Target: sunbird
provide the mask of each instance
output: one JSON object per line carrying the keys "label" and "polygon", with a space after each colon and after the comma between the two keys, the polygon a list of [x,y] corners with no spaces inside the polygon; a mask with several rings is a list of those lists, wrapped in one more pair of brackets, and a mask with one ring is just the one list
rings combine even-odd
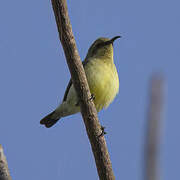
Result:
{"label": "sunbird", "polygon": [[[107,108],[111,102],[112,102],[119,91],[119,79],[115,64],[114,65],[113,50],[113,44],[115,40],[122,36],[117,36],[111,39],[102,37],[97,39],[90,47],[88,51],[87,55],[84,61],[83,60],[83,65],[87,79],[91,94],[95,97],[93,99],[97,112],[98,112],[104,108]],[[73,85],[72,80],[70,80],[65,92],[64,97],[62,102],[53,112],[49,114],[39,122],[49,128],[55,124],[60,118],[64,117],[80,112],[80,107],[78,101],[78,97],[77,97],[75,89]]]}

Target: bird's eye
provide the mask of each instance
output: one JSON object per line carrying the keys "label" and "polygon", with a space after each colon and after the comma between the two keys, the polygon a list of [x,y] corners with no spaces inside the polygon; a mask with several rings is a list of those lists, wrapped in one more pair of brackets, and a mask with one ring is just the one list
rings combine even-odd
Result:
{"label": "bird's eye", "polygon": [[93,55],[94,54],[101,48],[105,46],[106,46],[106,42],[100,42],[96,44],[92,51]]}
{"label": "bird's eye", "polygon": [[93,53],[96,53],[98,49],[99,49],[104,46],[103,42],[101,42],[97,44],[96,44],[94,49],[93,47]]}
{"label": "bird's eye", "polygon": [[103,42],[99,43],[96,45],[96,48],[100,48],[104,46],[106,44]]}

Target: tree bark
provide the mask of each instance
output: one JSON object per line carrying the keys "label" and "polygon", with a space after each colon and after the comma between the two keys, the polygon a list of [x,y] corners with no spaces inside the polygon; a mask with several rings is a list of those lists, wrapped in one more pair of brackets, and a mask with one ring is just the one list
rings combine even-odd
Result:
{"label": "tree bark", "polygon": [[69,18],[68,13],[66,0],[51,0],[58,29],[60,40],[63,47],[66,58],[67,63],[71,74],[73,84],[75,88],[77,95],[79,99],[82,116],[85,124],[86,129],[91,145],[95,160],[100,180],[114,180],[115,178],[113,172],[111,163],[104,136],[99,136],[102,132],[100,123],[97,116],[97,112],[93,102],[91,99],[91,95],[85,74],[78,52],[73,34],[72,29]]}
{"label": "tree bark", "polygon": [[2,145],[0,145],[0,180],[12,180],[9,172],[7,161],[3,151]]}

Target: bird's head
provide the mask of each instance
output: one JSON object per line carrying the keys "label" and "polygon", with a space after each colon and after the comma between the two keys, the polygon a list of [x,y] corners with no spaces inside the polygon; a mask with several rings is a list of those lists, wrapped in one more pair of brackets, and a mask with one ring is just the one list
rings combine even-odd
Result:
{"label": "bird's head", "polygon": [[111,39],[107,38],[99,38],[96,40],[94,42],[89,49],[87,54],[86,59],[89,58],[93,57],[100,58],[112,58],[113,56],[113,42],[117,39],[121,37],[122,36],[115,36],[115,37]]}

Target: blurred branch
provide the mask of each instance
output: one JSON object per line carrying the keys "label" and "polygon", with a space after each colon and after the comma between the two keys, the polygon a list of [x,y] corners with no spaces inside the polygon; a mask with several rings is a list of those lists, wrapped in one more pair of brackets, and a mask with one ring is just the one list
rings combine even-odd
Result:
{"label": "blurred branch", "polygon": [[159,174],[159,169],[157,159],[158,161],[158,151],[159,147],[160,139],[162,124],[162,116],[161,118],[163,108],[163,104],[164,86],[164,82],[162,77],[155,74],[152,78],[151,83],[150,100],[148,112],[147,132],[147,136],[145,148],[145,180],[158,180],[160,179]]}
{"label": "blurred branch", "polygon": [[98,137],[101,133],[101,127],[97,115],[96,109],[94,105],[93,101],[90,100],[91,96],[89,88],[83,67],[78,52],[73,34],[72,29],[69,18],[68,13],[66,0],[51,0],[57,25],[58,30],[61,43],[63,47],[66,58],[67,64],[68,64],[74,86],[80,103],[81,111],[83,117],[87,132],[91,145],[94,155],[99,176],[101,180],[113,180],[115,179],[113,174],[112,167],[104,136]]}
{"label": "blurred branch", "polygon": [[8,167],[7,161],[3,151],[2,145],[0,145],[0,180],[11,180],[11,179]]}

